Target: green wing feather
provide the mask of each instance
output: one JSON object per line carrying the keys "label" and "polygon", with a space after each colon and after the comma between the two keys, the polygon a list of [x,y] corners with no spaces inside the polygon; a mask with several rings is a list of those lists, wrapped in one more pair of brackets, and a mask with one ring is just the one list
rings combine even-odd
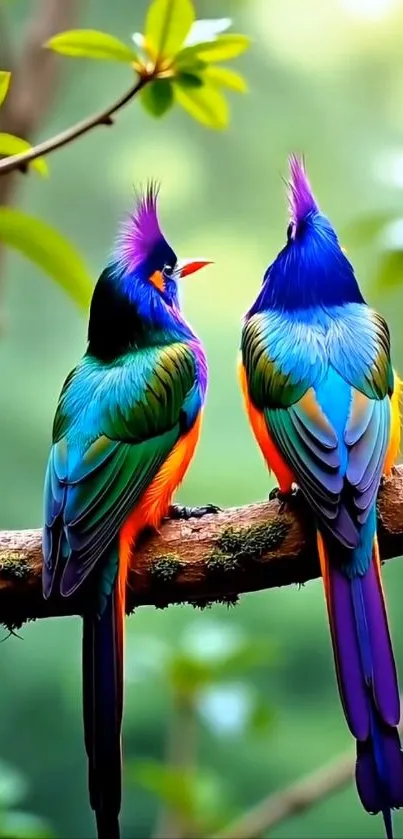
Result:
{"label": "green wing feather", "polygon": [[[129,356],[118,366],[106,368],[87,356],[68,378],[61,394],[54,424],[53,446],[49,460],[45,494],[46,516],[44,547],[45,569],[44,577],[45,593],[50,594],[56,568],[60,561],[63,565],[59,591],[64,597],[72,594],[86,578],[114,538],[138,499],[149,484],[189,423],[194,420],[201,406],[201,397],[197,389],[195,359],[192,349],[182,342],[163,347],[149,348],[142,363]],[[191,395],[191,417],[185,413]]]}
{"label": "green wing feather", "polygon": [[[265,418],[270,437],[295,475],[296,480],[315,511],[339,540],[350,548],[357,544],[358,526],[366,521],[375,499],[387,447],[390,413],[389,396],[393,389],[393,372],[390,360],[389,332],[383,318],[364,306],[346,310],[338,316],[319,313],[310,322],[289,318],[282,313],[261,313],[250,318],[245,324],[242,340],[242,354],[246,372],[250,397]],[[350,483],[350,498],[344,492]]]}

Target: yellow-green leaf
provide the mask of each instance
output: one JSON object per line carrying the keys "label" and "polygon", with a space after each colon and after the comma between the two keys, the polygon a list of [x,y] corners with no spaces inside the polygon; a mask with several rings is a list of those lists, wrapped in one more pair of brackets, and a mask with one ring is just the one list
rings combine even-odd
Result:
{"label": "yellow-green leaf", "polygon": [[248,88],[246,81],[240,73],[226,67],[212,65],[208,65],[203,73],[203,78],[220,86],[228,88],[241,93],[247,92]]}
{"label": "yellow-green leaf", "polygon": [[7,71],[0,71],[0,105],[3,103],[7,95],[10,83],[11,73]]}
{"label": "yellow-green leaf", "polygon": [[[25,152],[33,147],[25,140],[8,133],[4,133],[0,132],[0,155],[10,156]],[[47,176],[49,172],[47,164],[44,158],[39,157],[31,162],[29,165],[43,176]]]}
{"label": "yellow-green leaf", "polygon": [[229,111],[227,102],[219,90],[214,86],[205,84],[201,87],[190,87],[187,85],[181,86],[179,76],[174,85],[175,93],[175,97],[177,101],[194,119],[211,128],[221,130],[227,127],[229,119]]}
{"label": "yellow-green leaf", "polygon": [[203,61],[210,62],[223,61],[235,58],[244,52],[250,46],[250,40],[247,36],[239,34],[225,34],[219,36],[216,40],[205,42],[184,48],[177,56],[177,63],[180,64],[191,56],[196,56]]}
{"label": "yellow-green leaf", "polygon": [[82,308],[88,308],[92,292],[92,281],[81,255],[57,230],[43,222],[14,208],[0,207],[0,240],[6,245],[15,249],[33,262],[60,285]]}
{"label": "yellow-green leaf", "polygon": [[182,46],[191,28],[195,18],[193,3],[189,0],[153,0],[148,10],[145,25],[145,41],[147,49],[154,60],[174,57]]}
{"label": "yellow-green leaf", "polygon": [[174,101],[173,89],[171,80],[167,79],[161,79],[150,82],[147,86],[143,88],[141,95],[141,102],[146,110],[152,115],[156,117],[160,117],[170,109]]}
{"label": "yellow-green leaf", "polygon": [[58,33],[46,42],[45,46],[61,54],[76,57],[82,57],[94,59],[111,60],[132,64],[133,62],[138,60],[136,53],[123,42],[111,34],[100,31],[88,29],[78,29]]}

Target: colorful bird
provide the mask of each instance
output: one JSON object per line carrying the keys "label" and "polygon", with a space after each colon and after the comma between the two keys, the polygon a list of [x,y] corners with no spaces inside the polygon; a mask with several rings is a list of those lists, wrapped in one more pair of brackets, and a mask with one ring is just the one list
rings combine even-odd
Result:
{"label": "colorful bird", "polygon": [[87,350],[78,365],[67,377],[60,396],[53,427],[53,442],[48,463],[44,491],[45,523],[43,535],[43,597],[71,597],[80,589],[83,606],[83,704],[85,743],[88,758],[90,803],[96,815],[98,839],[118,839],[121,798],[121,729],[123,694],[123,658],[126,584],[133,546],[144,527],[158,527],[169,511],[176,517],[199,516],[219,508],[171,508],[171,498],[186,473],[198,442],[207,384],[207,366],[202,344],[184,318],[178,301],[178,280],[209,264],[204,260],[180,262],[161,231],[157,213],[158,188],[152,183],[137,198],[135,209],[122,228],[111,260],[97,281],[91,302]]}
{"label": "colorful bird", "polygon": [[403,806],[403,759],[397,727],[400,716],[398,683],[386,615],[376,531],[376,499],[382,475],[389,474],[397,456],[400,442],[399,380],[391,365],[389,331],[385,320],[365,303],[351,266],[328,219],[321,212],[313,194],[301,159],[290,157],[289,203],[291,216],[285,246],[267,270],[258,297],[246,315],[242,333],[240,375],[248,417],[269,469],[273,471],[279,484],[278,495],[284,500],[298,487],[315,516],[318,547],[340,695],[347,722],[357,742],[356,783],[361,801],[367,812],[383,814],[387,836],[392,837],[391,809]]}

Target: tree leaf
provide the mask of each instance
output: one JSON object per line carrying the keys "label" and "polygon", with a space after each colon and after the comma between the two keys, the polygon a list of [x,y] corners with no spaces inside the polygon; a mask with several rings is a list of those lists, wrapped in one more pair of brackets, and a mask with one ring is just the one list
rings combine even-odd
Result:
{"label": "tree leaf", "polygon": [[223,18],[221,19],[201,19],[194,22],[186,39],[185,46],[192,46],[201,42],[207,42],[216,40],[217,36],[228,29],[232,24],[231,18]]}
{"label": "tree leaf", "polygon": [[227,102],[219,90],[212,85],[205,84],[201,87],[190,87],[187,85],[181,85],[180,75],[174,82],[175,97],[179,105],[185,109],[193,118],[208,127],[213,129],[222,130],[227,127],[229,119],[229,111]]}
{"label": "tree leaf", "polygon": [[191,28],[195,18],[193,3],[189,0],[153,0],[148,9],[145,24],[145,41],[148,51],[154,60],[174,57],[183,44]]}
{"label": "tree leaf", "polygon": [[403,281],[403,250],[396,249],[388,251],[382,256],[376,276],[376,285],[381,289],[392,289],[401,285]]}
{"label": "tree leaf", "polygon": [[45,223],[14,208],[0,207],[0,239],[5,244],[15,249],[33,262],[53,279],[83,308],[88,308],[93,288],[91,278],[81,256],[69,242],[57,230]]}
{"label": "tree leaf", "polygon": [[10,83],[11,77],[11,73],[7,71],[0,71],[0,105],[3,103],[7,95]]}
{"label": "tree leaf", "polygon": [[168,111],[172,107],[174,100],[174,95],[171,79],[158,79],[151,82],[142,90],[140,98],[142,104],[147,112],[156,117],[160,117]]}
{"label": "tree leaf", "polygon": [[208,65],[203,73],[203,77],[209,82],[216,84],[221,87],[225,87],[235,91],[243,93],[247,92],[248,88],[246,81],[240,73],[226,67],[212,65]]}
{"label": "tree leaf", "polygon": [[[26,140],[7,133],[0,132],[0,155],[4,155],[8,156],[24,152],[32,148],[32,147]],[[45,177],[50,173],[46,162],[44,158],[39,157],[28,164],[40,174]]]}
{"label": "tree leaf", "polygon": [[191,56],[195,56],[202,60],[207,62],[224,61],[237,57],[245,51],[250,46],[250,39],[246,36],[239,34],[227,34],[225,35],[220,35],[216,40],[204,42],[190,46],[184,47],[178,54],[176,58],[176,64],[179,66]]}
{"label": "tree leaf", "polygon": [[202,87],[204,83],[203,78],[195,72],[189,72],[189,70],[185,70],[187,71],[182,71],[177,75],[176,79],[180,86],[186,88],[193,87]]}
{"label": "tree leaf", "polygon": [[93,59],[112,60],[131,64],[138,59],[136,53],[123,42],[111,34],[100,31],[88,29],[79,29],[75,30],[70,30],[57,34],[48,40],[44,46],[64,55],[89,58]]}
{"label": "tree leaf", "polygon": [[170,767],[155,761],[138,761],[132,766],[131,777],[146,790],[156,795],[176,812],[188,818],[193,815],[195,807],[195,796],[193,779],[185,769]]}

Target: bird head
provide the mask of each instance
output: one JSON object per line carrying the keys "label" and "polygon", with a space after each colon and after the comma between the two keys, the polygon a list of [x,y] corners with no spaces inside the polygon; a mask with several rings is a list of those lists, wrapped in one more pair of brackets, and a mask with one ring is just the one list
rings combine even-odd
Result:
{"label": "bird head", "polygon": [[88,332],[88,342],[89,352],[99,358],[108,361],[128,351],[135,346],[145,345],[155,338],[156,333],[178,334],[178,330],[190,331],[180,311],[178,295],[178,284],[180,279],[196,272],[210,262],[204,259],[180,260],[162,233],[157,212],[158,186],[151,182],[144,191],[137,194],[134,209],[123,223],[117,237],[113,253],[109,262],[96,283],[91,302]]}
{"label": "bird head", "polygon": [[279,308],[292,311],[313,306],[324,306],[341,305],[351,302],[363,302],[353,268],[340,244],[335,230],[328,218],[322,213],[312,190],[306,171],[303,159],[291,154],[289,161],[290,175],[288,185],[289,217],[285,245],[264,275],[262,290],[254,306],[254,311],[264,308]]}
{"label": "bird head", "polygon": [[121,273],[145,298],[149,297],[160,296],[166,305],[178,305],[178,281],[198,271],[212,261],[204,259],[190,259],[180,260],[166,239],[161,229],[158,216],[158,202],[159,186],[154,182],[150,182],[145,191],[137,195],[134,210],[124,222],[118,236],[115,249],[114,260]]}

